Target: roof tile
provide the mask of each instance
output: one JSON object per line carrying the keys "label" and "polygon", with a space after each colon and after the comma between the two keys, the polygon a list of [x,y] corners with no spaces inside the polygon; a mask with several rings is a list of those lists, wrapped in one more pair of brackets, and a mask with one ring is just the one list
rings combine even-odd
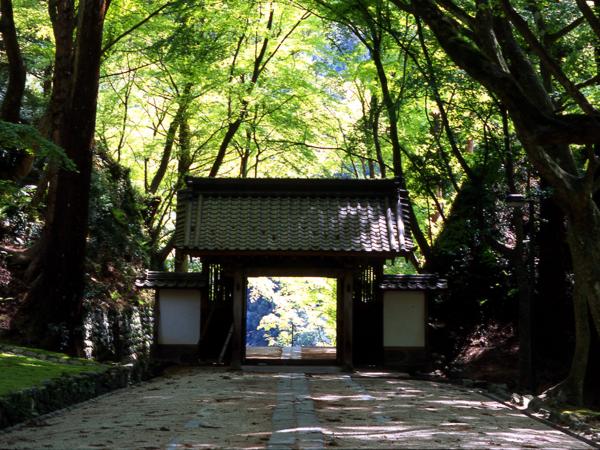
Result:
{"label": "roof tile", "polygon": [[379,288],[383,290],[443,290],[447,289],[447,280],[433,274],[420,274],[416,275],[384,275],[381,283],[379,283]]}
{"label": "roof tile", "polygon": [[[398,253],[399,231],[396,223],[398,195],[402,195],[401,203],[408,201],[392,180],[343,180],[227,179],[190,179],[186,190],[179,192],[177,223],[177,247],[199,251],[271,251],[294,252],[309,251],[365,253],[390,252]],[[184,240],[186,223],[199,228],[199,233],[189,232],[190,241],[187,245]],[[405,228],[406,252],[412,248],[408,225],[405,221]],[[405,220],[406,211],[402,211],[401,218]],[[189,221],[185,218],[187,214],[193,214]],[[190,208],[184,207],[185,202],[191,203]],[[196,224],[197,216],[200,222]]]}

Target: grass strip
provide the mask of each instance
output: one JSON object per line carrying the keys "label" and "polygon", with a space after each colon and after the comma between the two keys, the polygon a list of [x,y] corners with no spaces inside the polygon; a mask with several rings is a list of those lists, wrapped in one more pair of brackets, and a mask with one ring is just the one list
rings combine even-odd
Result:
{"label": "grass strip", "polygon": [[[0,352],[0,396],[32,387],[41,385],[44,381],[59,377],[64,374],[69,375],[85,372],[99,372],[107,369],[107,365],[84,363],[76,359],[71,359],[65,355],[55,354],[54,355],[60,356],[60,361],[53,361],[30,356],[20,355],[4,352]],[[32,351],[38,352],[37,348]]]}

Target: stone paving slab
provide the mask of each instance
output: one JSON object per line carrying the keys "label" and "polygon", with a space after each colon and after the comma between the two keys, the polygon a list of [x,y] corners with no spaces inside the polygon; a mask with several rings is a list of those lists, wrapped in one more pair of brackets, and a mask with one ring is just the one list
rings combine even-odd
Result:
{"label": "stone paving slab", "polygon": [[36,425],[26,426],[0,434],[0,449],[105,448],[176,449],[185,448],[455,448],[592,448],[584,443],[467,389],[429,382],[399,379],[351,377],[347,374],[259,373],[232,372],[224,369],[195,368],[179,370],[141,385],[115,392],[39,421]]}
{"label": "stone paving slab", "polygon": [[267,447],[274,450],[284,448],[323,449],[323,441],[322,432],[314,412],[314,407],[305,374],[282,374],[278,386],[277,404],[272,417],[272,434]]}

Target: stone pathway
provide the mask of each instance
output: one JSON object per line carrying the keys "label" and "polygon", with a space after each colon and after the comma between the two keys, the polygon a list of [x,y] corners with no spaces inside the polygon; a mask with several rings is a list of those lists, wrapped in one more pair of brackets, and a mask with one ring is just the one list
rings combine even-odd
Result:
{"label": "stone pathway", "polygon": [[315,415],[313,402],[310,396],[308,383],[304,374],[283,374],[280,379],[278,386],[277,404],[272,417],[272,434],[268,444],[269,449],[293,448],[312,449],[323,449],[322,433]]}
{"label": "stone pathway", "polygon": [[397,378],[377,378],[339,375],[335,376],[321,376],[310,385],[318,420],[322,423],[325,442],[343,448],[440,448],[472,448],[476,449],[525,448],[552,448],[569,449],[592,448],[586,444],[471,390],[445,384]]}
{"label": "stone pathway", "polygon": [[257,448],[280,449],[303,448],[562,448],[580,449],[591,448],[586,444],[467,389],[434,383],[389,377],[369,377],[336,373],[326,374],[229,372],[223,369],[194,368],[178,370],[168,375],[129,389],[118,391],[5,433],[0,432],[0,449],[51,448],[136,448],[149,449],[214,448]]}

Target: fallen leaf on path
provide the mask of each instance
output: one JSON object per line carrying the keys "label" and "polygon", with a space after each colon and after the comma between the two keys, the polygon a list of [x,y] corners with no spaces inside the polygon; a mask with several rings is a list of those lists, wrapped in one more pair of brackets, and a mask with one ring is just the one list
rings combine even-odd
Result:
{"label": "fallen leaf on path", "polygon": [[199,422],[198,427],[203,428],[218,429],[223,427],[220,426],[216,426],[200,423]]}

